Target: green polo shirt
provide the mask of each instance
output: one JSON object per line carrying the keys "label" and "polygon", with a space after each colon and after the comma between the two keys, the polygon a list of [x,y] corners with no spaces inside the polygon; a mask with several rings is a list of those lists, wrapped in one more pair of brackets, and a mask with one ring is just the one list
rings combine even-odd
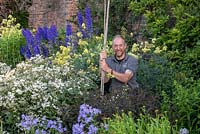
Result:
{"label": "green polo shirt", "polygon": [[[134,57],[127,54],[126,54],[125,58],[123,60],[119,61],[115,58],[115,56],[108,57],[106,60],[106,62],[110,68],[117,72],[121,73],[125,73],[126,70],[128,70],[132,71],[133,75],[133,77],[127,82],[129,83],[127,83],[130,88],[134,89],[139,87],[138,83],[136,81],[136,76],[138,65],[138,59],[137,59]],[[119,88],[125,85],[126,84],[122,82],[116,79],[117,78],[112,78],[111,81],[110,88],[111,90],[117,88]]]}

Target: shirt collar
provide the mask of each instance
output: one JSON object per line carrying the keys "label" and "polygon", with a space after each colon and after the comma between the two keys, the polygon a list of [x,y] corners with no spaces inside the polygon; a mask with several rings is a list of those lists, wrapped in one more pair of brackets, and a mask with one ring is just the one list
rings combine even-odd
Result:
{"label": "shirt collar", "polygon": [[[122,61],[122,62],[127,60],[128,59],[128,55],[126,54],[125,53],[125,57]],[[118,61],[115,56],[112,56],[112,60],[113,60],[118,63]]]}

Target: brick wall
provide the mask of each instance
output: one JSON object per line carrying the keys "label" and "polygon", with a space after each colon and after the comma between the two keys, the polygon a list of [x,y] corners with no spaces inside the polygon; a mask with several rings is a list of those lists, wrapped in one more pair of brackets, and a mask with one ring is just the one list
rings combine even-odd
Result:
{"label": "brick wall", "polygon": [[33,28],[37,28],[39,26],[49,26],[53,24],[54,24],[58,27],[63,27],[68,23],[72,24],[74,29],[76,27],[73,23],[74,19],[74,15],[75,17],[77,13],[77,0],[32,0],[32,5],[29,9],[29,27]]}

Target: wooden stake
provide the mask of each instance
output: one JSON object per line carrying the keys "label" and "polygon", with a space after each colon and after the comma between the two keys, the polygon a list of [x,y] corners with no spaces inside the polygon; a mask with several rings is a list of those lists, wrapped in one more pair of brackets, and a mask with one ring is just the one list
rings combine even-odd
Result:
{"label": "wooden stake", "polygon": [[[103,49],[106,50],[107,38],[108,30],[108,26],[109,12],[110,0],[104,0],[104,45]],[[100,91],[101,95],[104,95],[104,81],[105,73],[102,69],[101,71],[101,86]]]}

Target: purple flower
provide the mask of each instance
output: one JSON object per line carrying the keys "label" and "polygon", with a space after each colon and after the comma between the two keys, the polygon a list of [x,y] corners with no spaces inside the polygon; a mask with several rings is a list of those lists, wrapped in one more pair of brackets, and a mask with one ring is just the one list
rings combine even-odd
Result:
{"label": "purple flower", "polygon": [[82,27],[83,21],[83,16],[81,12],[82,11],[78,11],[77,18],[78,16],[78,25],[81,31]]}
{"label": "purple flower", "polygon": [[99,115],[97,114],[101,114],[101,111],[99,109],[93,108],[91,106],[84,104],[83,103],[80,107],[79,115],[78,118],[78,122],[84,121],[84,122],[88,123],[92,121],[94,116]]}
{"label": "purple flower", "polygon": [[104,127],[107,132],[108,130],[108,124],[104,124]]}
{"label": "purple flower", "polygon": [[72,26],[68,24],[67,26],[66,24],[66,39],[65,37],[66,43],[66,47],[70,45],[69,44],[71,40],[69,40],[73,38],[71,38],[72,34]]}
{"label": "purple flower", "polygon": [[48,55],[49,51],[47,47],[43,44],[42,47],[42,51],[44,56],[47,57],[48,57]]}
{"label": "purple flower", "polygon": [[44,116],[41,118],[33,118],[33,116],[27,116],[23,114],[22,116],[22,120],[19,124],[21,130],[26,130],[30,131],[31,128],[39,128],[35,130],[35,132],[36,134],[40,133],[44,134],[52,132],[50,131],[52,130],[56,132],[56,131],[60,133],[62,133],[66,131],[67,129],[64,127],[63,126],[61,122],[59,121],[45,119],[47,118]]}
{"label": "purple flower", "polygon": [[[92,124],[93,121],[95,116],[96,116],[101,113],[101,110],[94,108],[86,104],[82,104],[80,107],[78,119],[78,123],[74,125],[73,126],[73,134],[78,134],[83,133],[84,130],[88,130],[88,134],[95,134],[97,132],[98,128]],[[83,128],[86,127],[89,126],[89,128]]]}
{"label": "purple flower", "polygon": [[88,131],[89,129],[88,134],[96,134],[98,129],[97,127],[96,127],[92,124],[90,125]]}
{"label": "purple flower", "polygon": [[55,25],[51,25],[50,29],[49,30],[51,34],[50,38],[49,39],[53,41],[55,41],[58,36],[58,32],[56,26]]}
{"label": "purple flower", "polygon": [[72,26],[69,24],[67,24],[66,27],[66,36],[71,36],[72,34]]}
{"label": "purple flower", "polygon": [[39,45],[35,45],[34,44],[33,49],[34,56],[39,55],[40,55],[40,50]]}
{"label": "purple flower", "polygon": [[78,123],[74,125],[73,124],[72,130],[72,134],[84,134],[84,126],[86,126],[82,123]]}
{"label": "purple flower", "polygon": [[83,16],[80,10],[77,15],[78,17],[78,24],[81,34],[82,32],[82,37],[85,38],[86,38],[86,33],[82,27],[83,22],[84,24],[83,18]]}
{"label": "purple flower", "polygon": [[88,37],[91,38],[92,36],[93,30],[92,19],[91,15],[91,11],[89,7],[86,7],[85,10],[86,26],[86,29]]}
{"label": "purple flower", "polygon": [[26,45],[33,45],[34,43],[34,37],[30,31],[31,30],[26,29],[28,30],[22,29],[22,33],[26,40]]}
{"label": "purple flower", "polygon": [[46,26],[44,26],[42,30],[43,32],[42,31],[41,35],[44,40],[48,40],[48,27]]}

